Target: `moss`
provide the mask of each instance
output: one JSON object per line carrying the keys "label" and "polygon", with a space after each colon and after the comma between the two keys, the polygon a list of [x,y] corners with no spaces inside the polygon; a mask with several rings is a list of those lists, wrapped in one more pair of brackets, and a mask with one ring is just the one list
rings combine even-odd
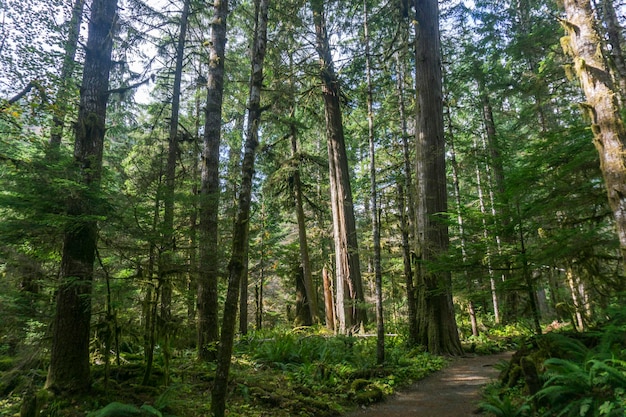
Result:
{"label": "moss", "polygon": [[367,389],[363,391],[357,392],[354,397],[354,402],[360,405],[364,405],[376,403],[383,401],[384,395],[381,389],[373,385],[369,385]]}

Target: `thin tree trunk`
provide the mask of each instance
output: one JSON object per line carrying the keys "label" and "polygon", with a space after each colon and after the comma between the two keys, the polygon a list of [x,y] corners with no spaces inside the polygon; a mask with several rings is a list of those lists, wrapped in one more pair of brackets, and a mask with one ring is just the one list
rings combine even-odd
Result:
{"label": "thin tree trunk", "polygon": [[414,190],[412,178],[411,157],[408,138],[409,138],[404,97],[404,91],[405,73],[402,62],[398,54],[396,55],[397,61],[397,91],[399,103],[399,115],[401,123],[401,137],[403,156],[403,173],[404,179],[403,183],[399,182],[398,187],[401,228],[402,228],[402,239],[404,270],[405,281],[407,297],[408,323],[408,344],[415,347],[418,343],[417,324],[417,314],[416,297],[414,281],[414,272],[412,267],[411,244],[411,238],[415,236],[415,206]]}
{"label": "thin tree trunk", "polygon": [[90,386],[90,373],[89,350],[91,311],[91,298],[94,264],[97,241],[97,223],[94,218],[99,212],[95,198],[99,195],[102,165],[112,48],[117,6],[117,0],[94,0],[91,10],[78,118],[76,124],[74,151],[75,165],[80,174],[79,181],[86,191],[76,193],[68,200],[67,213],[72,221],[65,232],[61,264],[60,284],[57,291],[55,316],[49,369],[45,386],[51,390],[59,392],[83,391]]}
{"label": "thin tree trunk", "polygon": [[259,129],[261,114],[260,98],[263,81],[263,69],[267,40],[267,28],[269,0],[255,0],[255,26],[252,50],[252,67],[250,79],[250,90],[248,104],[248,124],[242,164],[242,177],[238,200],[237,217],[233,229],[233,240],[231,257],[228,268],[229,274],[227,295],[224,308],[222,331],[220,342],[211,407],[214,417],[224,417],[230,365],[234,341],[235,322],[237,311],[238,297],[242,275],[246,272],[246,267],[248,244],[250,210],[256,149],[258,145]]}
{"label": "thin tree trunk", "polygon": [[178,140],[178,131],[182,74],[184,54],[186,40],[187,24],[191,0],[184,0],[180,23],[179,35],[176,48],[176,58],[174,72],[174,81],[173,85],[167,159],[165,174],[165,189],[163,194],[164,206],[162,233],[162,249],[160,253],[159,272],[159,278],[161,290],[161,327],[162,347],[164,363],[164,377],[165,385],[169,384],[169,373],[171,354],[172,315],[171,311],[172,295],[172,275],[175,268],[173,259],[175,247],[174,238],[174,211],[176,164],[179,151]]}
{"label": "thin tree trunk", "polygon": [[[156,344],[156,336],[157,308],[159,296],[159,288],[154,286],[153,281],[156,259],[156,241],[150,240],[148,264],[146,279],[148,287],[146,293],[144,303],[144,316],[145,320],[144,335],[144,354],[145,366],[142,384],[148,385],[152,372],[154,357],[154,351]],[[159,213],[160,199],[157,193],[154,203],[154,208],[151,231],[155,237],[159,220]]]}
{"label": "thin tree trunk", "polygon": [[435,261],[447,252],[449,243],[448,229],[444,215],[447,211],[447,199],[443,113],[441,60],[441,48],[439,34],[439,14],[437,0],[416,0],[417,37],[416,42],[416,90],[418,94],[417,124],[416,135],[418,145],[418,160],[417,175],[419,187],[418,222],[421,246],[417,250],[422,263],[418,277],[420,281],[418,304],[418,326],[419,341],[430,353],[458,355],[462,353],[454,312],[451,290],[451,271],[431,269],[429,263]]}
{"label": "thin tree trunk", "polygon": [[336,331],[335,322],[335,307],[333,294],[332,281],[331,277],[329,275],[328,268],[324,265],[322,272],[323,285],[324,293],[325,309],[326,317],[326,326],[329,330]]}
{"label": "thin tree trunk", "polygon": [[456,153],[454,143],[454,136],[451,117],[451,109],[447,107],[446,116],[448,128],[448,133],[449,157],[452,169],[452,173],[454,194],[457,212],[457,219],[459,230],[462,259],[464,265],[463,272],[467,286],[468,296],[468,309],[473,336],[477,337],[479,334],[474,301],[474,284],[471,279],[467,270],[467,242],[465,232],[464,218],[463,218],[459,179],[459,169],[456,157]]}
{"label": "thin tree trunk", "polygon": [[541,335],[542,331],[540,323],[540,314],[537,301],[535,287],[532,280],[532,276],[528,262],[526,251],[523,225],[520,208],[518,201],[517,206],[517,213],[519,217],[519,227],[520,245],[522,261],[522,272],[527,292],[530,307],[536,334]]}
{"label": "thin tree trunk", "polygon": [[381,255],[379,216],[377,193],[375,136],[374,123],[373,98],[373,88],[371,76],[369,21],[367,0],[364,0],[364,28],[366,69],[367,101],[368,136],[370,165],[369,169],[370,177],[370,195],[372,229],[374,256],[373,261],[374,265],[377,333],[377,364],[382,365],[385,360],[385,333],[383,309]]}
{"label": "thin tree trunk", "polygon": [[311,0],[316,34],[317,49],[321,68],[320,73],[326,120],[326,132],[329,160],[329,166],[335,249],[337,305],[337,316],[339,333],[345,333],[359,329],[366,321],[366,311],[364,307],[364,296],[359,257],[349,169],[344,137],[340,98],[339,84],[334,70],[326,26],[323,0]]}
{"label": "thin tree trunk", "polygon": [[219,271],[218,216],[220,191],[219,186],[219,152],[221,137],[221,125],[224,82],[224,67],[226,36],[226,22],[228,14],[228,0],[217,0],[213,2],[214,13],[211,25],[209,66],[207,80],[207,96],[201,168],[200,215],[200,240],[199,253],[200,269],[198,279],[198,358],[202,360],[214,360],[216,356],[216,346],[219,336],[218,313],[218,275]]}
{"label": "thin tree trunk", "polygon": [[[309,254],[306,227],[306,219],[304,211],[301,179],[300,178],[300,166],[297,142],[297,129],[293,122],[290,127],[291,133],[291,141],[292,157],[297,159],[296,166],[293,175],[293,194],[298,230],[300,258],[303,274],[303,282],[306,293],[307,307],[310,311],[311,320],[314,324],[319,322],[317,300],[317,293],[314,287],[313,283],[311,265]],[[293,117],[295,109],[293,107],[291,116]]]}
{"label": "thin tree trunk", "polygon": [[68,38],[65,43],[65,47],[63,61],[60,76],[60,86],[55,98],[50,142],[50,146],[58,148],[61,143],[66,115],[68,111],[69,92],[76,65],[75,59],[79,38],[85,0],[75,0],[70,20]]}

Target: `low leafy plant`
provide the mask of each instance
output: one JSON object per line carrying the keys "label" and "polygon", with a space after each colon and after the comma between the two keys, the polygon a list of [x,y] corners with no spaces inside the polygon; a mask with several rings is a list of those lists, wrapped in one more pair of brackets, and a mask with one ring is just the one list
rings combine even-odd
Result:
{"label": "low leafy plant", "polygon": [[626,369],[624,361],[612,359],[606,360],[591,359],[581,364],[569,360],[554,358],[545,362],[547,379],[543,387],[534,397],[542,404],[547,404],[543,416],[570,416],[574,417],[601,416],[623,416],[625,412],[623,395],[626,388]]}

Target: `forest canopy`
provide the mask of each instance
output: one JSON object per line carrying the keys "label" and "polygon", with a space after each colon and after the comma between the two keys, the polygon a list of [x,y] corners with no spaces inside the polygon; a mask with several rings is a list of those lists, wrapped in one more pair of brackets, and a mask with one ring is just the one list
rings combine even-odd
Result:
{"label": "forest canopy", "polygon": [[[178,361],[183,357],[206,366],[211,375],[211,413],[224,416],[232,356],[242,354],[242,342],[281,338],[279,330],[304,329],[337,338],[333,349],[366,345],[375,350],[371,364],[398,363],[397,346],[456,356],[508,326],[536,334],[562,327],[582,332],[617,314],[623,303],[626,244],[626,135],[623,118],[626,95],[626,62],[623,55],[625,8],[619,1],[485,0],[346,1],[192,0],[31,0],[6,0],[0,4],[0,312],[0,358],[8,358],[0,384],[1,397],[44,389],[60,397],[80,394],[128,360],[139,365],[137,385],[166,386],[180,377]],[[18,382],[28,369],[40,370]]]}

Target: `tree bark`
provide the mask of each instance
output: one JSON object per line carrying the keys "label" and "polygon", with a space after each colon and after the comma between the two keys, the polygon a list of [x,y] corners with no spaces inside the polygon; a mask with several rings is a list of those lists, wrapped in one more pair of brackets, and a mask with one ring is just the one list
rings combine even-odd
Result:
{"label": "tree bark", "polygon": [[319,323],[317,299],[317,293],[314,287],[313,283],[306,228],[306,220],[304,211],[302,187],[300,176],[300,165],[297,144],[297,133],[295,124],[291,123],[291,136],[292,158],[298,158],[293,175],[293,195],[298,227],[300,262],[302,267],[303,279],[303,283],[306,294],[307,307],[309,310],[312,323]]}
{"label": "tree bark", "polygon": [[623,51],[623,46],[624,38],[622,34],[623,29],[622,28],[617,17],[616,11],[612,0],[602,0],[601,3],[606,30],[609,44],[611,45],[610,57],[617,74],[617,79],[621,95],[623,101],[626,96],[626,62]]}
{"label": "tree bark", "polygon": [[233,240],[231,257],[228,268],[229,272],[228,289],[224,309],[222,331],[220,341],[214,387],[212,394],[211,410],[215,417],[224,417],[230,365],[234,341],[238,298],[242,276],[246,271],[249,229],[249,222],[256,151],[258,144],[261,110],[260,101],[263,82],[263,67],[266,50],[268,12],[269,0],[255,0],[255,26],[252,49],[252,67],[250,79],[250,90],[248,104],[248,124],[242,164],[242,176],[238,199],[237,215],[233,230]]}
{"label": "tree bark", "polygon": [[79,112],[76,127],[74,150],[74,162],[79,174],[78,181],[85,189],[69,198],[67,209],[71,222],[65,232],[61,264],[60,282],[56,299],[56,314],[54,322],[50,362],[45,388],[59,392],[83,391],[90,386],[89,350],[93,269],[98,234],[96,217],[99,213],[97,200],[100,188],[109,81],[114,28],[116,18],[117,0],[94,0],[91,10],[81,92]]}
{"label": "tree bark", "polygon": [[411,241],[415,236],[415,195],[412,177],[412,168],[406,112],[404,97],[404,89],[405,77],[404,64],[397,54],[397,90],[399,105],[399,114],[401,125],[401,138],[403,157],[403,171],[404,181],[398,183],[399,205],[402,239],[404,273],[407,297],[408,345],[413,346],[418,345],[417,326],[417,312],[414,273],[412,266]]}
{"label": "tree bark", "polygon": [[416,42],[416,89],[418,93],[417,126],[416,134],[418,150],[417,175],[419,192],[418,215],[419,239],[418,256],[420,263],[418,295],[418,331],[419,341],[430,353],[458,355],[462,353],[454,312],[451,290],[451,275],[449,270],[433,269],[430,265],[448,251],[449,239],[445,215],[447,211],[447,198],[443,117],[441,50],[439,30],[439,14],[437,0],[416,0],[417,37]]}
{"label": "tree bark", "polygon": [[325,112],[327,144],[328,148],[331,196],[335,249],[338,332],[343,333],[356,330],[366,322],[366,311],[364,307],[364,295],[360,267],[356,229],[347,154],[345,146],[338,79],[335,73],[327,33],[323,0],[311,0],[316,34],[317,49],[321,68],[320,73]]}
{"label": "tree bark", "polygon": [[450,108],[447,107],[446,117],[448,128],[448,133],[449,157],[452,169],[453,187],[457,213],[457,220],[459,231],[462,260],[464,265],[463,272],[465,279],[468,293],[467,297],[468,305],[468,310],[472,331],[472,335],[476,337],[479,335],[478,326],[474,301],[474,284],[467,270],[467,243],[460,191],[459,168],[456,158],[456,152],[454,144],[454,135],[452,126],[451,113]]}
{"label": "tree bark", "polygon": [[200,267],[198,279],[198,358],[202,360],[214,360],[216,356],[216,346],[219,336],[218,313],[218,276],[219,272],[218,215],[220,194],[219,183],[219,149],[221,140],[222,112],[224,81],[224,67],[226,36],[226,22],[228,14],[228,0],[217,0],[213,3],[214,13],[211,25],[210,46],[207,99],[205,114],[204,136],[203,140],[204,144],[201,163],[201,184],[199,208],[200,212],[200,236],[199,259]]}
{"label": "tree bark", "polygon": [[589,0],[564,0],[563,5],[566,17],[562,22],[567,34],[562,40],[561,44],[574,61],[574,67],[587,101],[581,104],[591,122],[591,127],[594,137],[594,144],[599,154],[601,170],[603,174],[609,205],[613,213],[622,256],[626,264],[626,133],[620,114],[617,92],[613,89],[610,74],[600,53],[600,38],[595,28],[595,21]]}
{"label": "tree bark", "polygon": [[174,258],[175,243],[174,230],[174,216],[176,164],[179,151],[178,140],[178,132],[181,86],[184,54],[185,48],[187,27],[190,5],[190,0],[184,0],[180,23],[179,36],[177,41],[174,74],[174,80],[172,88],[172,97],[167,159],[165,174],[165,189],[163,195],[164,207],[161,248],[159,259],[159,286],[161,290],[161,334],[164,365],[164,379],[167,386],[169,379],[169,365],[171,357],[171,348],[170,343],[172,316],[171,310],[172,296],[172,275],[175,271]]}
{"label": "tree bark", "polygon": [[376,155],[373,102],[373,88],[371,74],[370,42],[369,29],[369,17],[368,13],[367,0],[364,0],[364,27],[367,93],[367,101],[368,137],[370,164],[369,168],[370,180],[370,195],[372,231],[374,256],[373,260],[374,266],[375,285],[377,336],[377,365],[383,365],[385,358],[385,333],[383,307],[381,255],[381,244],[379,219],[377,182],[376,177]]}
{"label": "tree bark", "polygon": [[62,66],[60,76],[60,86],[55,99],[54,106],[50,143],[51,146],[56,147],[60,145],[64,127],[66,114],[68,110],[69,92],[76,65],[75,58],[79,38],[85,0],[75,0],[72,10],[69,26],[68,38],[65,43],[65,48]]}

